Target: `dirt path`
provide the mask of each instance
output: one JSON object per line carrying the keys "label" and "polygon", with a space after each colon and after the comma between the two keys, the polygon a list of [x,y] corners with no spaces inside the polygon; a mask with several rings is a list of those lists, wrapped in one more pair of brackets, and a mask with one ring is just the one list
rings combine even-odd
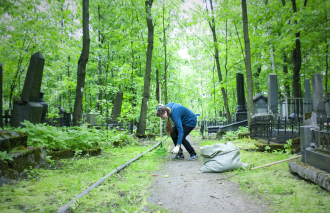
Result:
{"label": "dirt path", "polygon": [[[153,203],[156,205],[160,205],[172,212],[187,212],[191,213],[198,212],[198,213],[205,212],[265,212],[267,207],[260,204],[256,200],[252,200],[249,196],[244,194],[238,184],[225,180],[228,175],[220,173],[196,173],[203,164],[201,156],[197,161],[187,161],[189,155],[184,148],[185,160],[171,160],[172,155],[168,156],[168,160],[164,164],[162,170],[155,173],[156,177],[153,182],[151,189],[152,193],[147,199],[149,203]],[[188,139],[199,155],[200,150],[198,142],[199,138],[188,136]],[[166,143],[172,143],[170,141]]]}

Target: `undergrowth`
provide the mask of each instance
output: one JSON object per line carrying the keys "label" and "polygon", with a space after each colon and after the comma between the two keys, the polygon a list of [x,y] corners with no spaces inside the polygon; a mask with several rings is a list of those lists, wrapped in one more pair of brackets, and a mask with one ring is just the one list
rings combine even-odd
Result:
{"label": "undergrowth", "polygon": [[[258,202],[269,206],[271,212],[329,212],[328,210],[330,206],[330,197],[329,193],[316,184],[308,180],[306,180],[295,174],[292,174],[289,170],[288,162],[284,162],[282,163],[259,169],[254,170],[250,170],[249,167],[233,171],[227,173],[230,181],[234,181],[239,183],[243,191],[251,195]],[[258,141],[248,139],[243,139],[239,140],[229,141],[240,149],[240,155],[242,162],[247,163],[251,166],[256,167],[282,160],[292,157],[289,151],[258,152],[255,148],[254,143]],[[225,140],[210,140],[201,142],[202,145],[211,145],[217,143],[225,143]]]}
{"label": "undergrowth", "polygon": [[[18,181],[10,185],[3,185],[0,189],[0,212],[54,212],[59,208],[64,205],[97,181],[116,168],[145,151],[156,143],[155,141],[153,145],[147,146],[142,146],[134,145],[121,148],[104,148],[101,156],[76,158],[65,160],[60,160],[56,162],[55,166],[49,166],[43,169],[28,169],[29,179]],[[151,209],[159,210],[163,209],[154,205],[149,205],[146,199],[149,194],[147,189],[153,178],[153,171],[159,169],[161,164],[164,160],[163,156],[168,153],[165,148],[157,148],[157,149],[144,155],[144,156],[120,172],[110,177],[99,186],[90,191],[90,193],[79,199],[78,202],[70,207],[71,212],[141,212],[144,206],[148,204]]]}

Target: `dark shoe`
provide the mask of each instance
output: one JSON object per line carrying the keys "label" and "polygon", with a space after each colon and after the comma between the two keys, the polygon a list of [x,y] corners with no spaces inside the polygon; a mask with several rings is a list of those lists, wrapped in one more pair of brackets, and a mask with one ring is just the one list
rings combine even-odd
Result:
{"label": "dark shoe", "polygon": [[197,155],[193,155],[188,158],[188,161],[197,160],[198,159],[198,155],[196,154]]}
{"label": "dark shoe", "polygon": [[175,156],[171,158],[175,160],[177,159],[181,160],[184,159],[184,154],[181,154],[179,153]]}

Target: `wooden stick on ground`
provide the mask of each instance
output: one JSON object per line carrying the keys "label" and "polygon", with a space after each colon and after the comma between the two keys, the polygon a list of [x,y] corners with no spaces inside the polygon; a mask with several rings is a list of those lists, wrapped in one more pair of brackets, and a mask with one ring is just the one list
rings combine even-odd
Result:
{"label": "wooden stick on ground", "polygon": [[275,162],[261,166],[250,169],[253,170],[269,166],[280,163],[291,160],[297,158],[301,157],[301,155],[296,155],[298,156],[293,157],[283,160]]}

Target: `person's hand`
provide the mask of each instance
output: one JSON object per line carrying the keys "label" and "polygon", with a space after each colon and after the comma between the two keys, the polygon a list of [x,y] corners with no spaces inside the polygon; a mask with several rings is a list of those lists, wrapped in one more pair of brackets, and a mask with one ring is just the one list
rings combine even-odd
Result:
{"label": "person's hand", "polygon": [[179,152],[180,146],[181,145],[176,145],[178,146],[174,146],[176,147],[171,151],[173,154],[177,154]]}

